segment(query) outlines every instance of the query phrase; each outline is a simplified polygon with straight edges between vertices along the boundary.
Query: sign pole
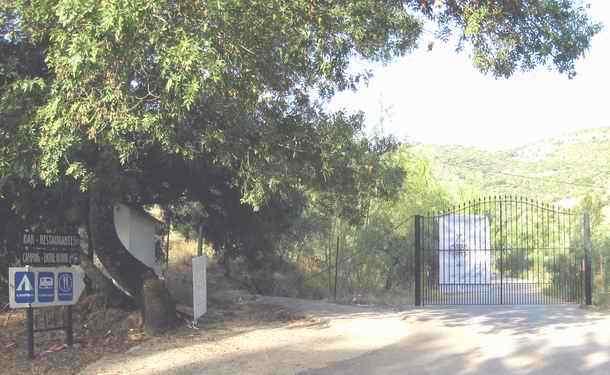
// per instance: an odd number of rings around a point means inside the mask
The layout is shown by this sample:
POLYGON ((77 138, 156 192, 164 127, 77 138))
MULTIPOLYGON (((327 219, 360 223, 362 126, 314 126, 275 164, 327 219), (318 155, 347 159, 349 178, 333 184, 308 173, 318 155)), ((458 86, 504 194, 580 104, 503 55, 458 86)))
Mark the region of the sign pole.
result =
POLYGON ((74 346, 73 345, 73 331, 72 310, 72 306, 68 304, 66 311, 66 325, 65 329, 66 339, 66 345, 70 347, 74 346))
POLYGON ((200 224, 198 230, 198 235, 197 254, 198 256, 202 256, 203 254, 203 224, 200 224))
POLYGON ((27 311, 27 319, 26 323, 27 329, 27 343, 28 356, 30 359, 34 359, 34 325, 33 308, 28 306, 27 311))

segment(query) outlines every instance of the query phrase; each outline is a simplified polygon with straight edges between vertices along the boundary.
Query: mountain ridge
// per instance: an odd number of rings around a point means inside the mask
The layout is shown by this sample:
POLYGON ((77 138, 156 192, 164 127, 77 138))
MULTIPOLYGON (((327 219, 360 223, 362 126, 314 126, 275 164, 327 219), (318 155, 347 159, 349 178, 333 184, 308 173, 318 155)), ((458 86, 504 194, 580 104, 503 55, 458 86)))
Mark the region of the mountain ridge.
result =
POLYGON ((487 150, 471 146, 451 145, 420 145, 412 146, 431 161, 434 174, 455 190, 462 192, 472 190, 483 196, 496 195, 514 195, 543 200, 551 203, 579 198, 593 192, 606 194, 610 185, 610 127, 602 127, 582 130, 548 138, 521 146, 502 150, 487 150))

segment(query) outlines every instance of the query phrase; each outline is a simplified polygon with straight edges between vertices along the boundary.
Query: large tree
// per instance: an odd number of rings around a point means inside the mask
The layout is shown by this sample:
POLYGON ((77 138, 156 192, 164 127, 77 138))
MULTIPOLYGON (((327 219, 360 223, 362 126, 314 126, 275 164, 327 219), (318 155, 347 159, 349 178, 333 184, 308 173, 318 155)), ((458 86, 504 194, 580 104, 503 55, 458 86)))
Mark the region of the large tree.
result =
POLYGON ((232 207, 245 207, 253 214, 289 196, 284 193, 308 188, 327 189, 335 174, 343 174, 353 144, 359 142, 362 117, 324 113, 320 105, 337 91, 354 88, 370 73, 349 68, 353 58, 385 62, 414 50, 425 24, 437 24, 439 38, 457 35, 457 48, 469 51, 478 70, 501 78, 542 64, 573 77, 575 60, 583 56, 599 26, 591 21, 580 2, 564 0, 481 1, 383 0, 322 1, 236 0, 211 1, 141 0, 0 0, 0 88, 0 175, 39 187, 71 182, 89 198, 88 218, 94 247, 107 267, 137 295, 146 269, 108 239, 114 229, 110 226, 112 204, 118 200, 139 204, 171 204, 182 200, 216 203, 225 217, 232 207))

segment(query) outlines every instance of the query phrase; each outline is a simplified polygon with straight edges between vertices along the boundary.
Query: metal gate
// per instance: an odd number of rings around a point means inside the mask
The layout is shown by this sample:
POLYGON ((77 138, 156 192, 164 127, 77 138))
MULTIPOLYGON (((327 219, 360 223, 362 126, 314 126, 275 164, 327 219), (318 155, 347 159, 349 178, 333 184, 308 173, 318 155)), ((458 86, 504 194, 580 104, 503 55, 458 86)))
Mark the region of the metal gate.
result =
POLYGON ((495 197, 476 200, 455 207, 445 212, 428 216, 415 216, 415 305, 475 305, 591 303, 590 231, 588 217, 575 214, 569 210, 523 198, 509 197, 495 197))

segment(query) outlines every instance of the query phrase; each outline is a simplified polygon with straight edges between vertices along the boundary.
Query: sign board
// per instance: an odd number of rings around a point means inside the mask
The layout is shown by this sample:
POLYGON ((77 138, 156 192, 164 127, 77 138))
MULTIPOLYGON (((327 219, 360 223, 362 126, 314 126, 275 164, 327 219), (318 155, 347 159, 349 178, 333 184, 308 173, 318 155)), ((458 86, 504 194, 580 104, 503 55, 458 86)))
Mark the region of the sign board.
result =
POLYGON ((55 298, 55 275, 51 272, 38 272, 37 285, 37 290, 38 298, 39 302, 43 302, 47 303, 50 302, 54 302, 55 298))
POLYGON ((482 215, 451 215, 439 219, 439 284, 489 284, 492 278, 491 259, 491 227, 489 219, 482 215))
POLYGON ((40 233, 23 233, 21 244, 21 256, 22 264, 34 266, 59 265, 71 265, 80 263, 80 238, 78 235, 66 234, 40 233))
POLYGON ((193 318, 195 322, 207 312, 207 281, 206 279, 207 257, 204 255, 192 258, 193 285, 193 318))
POLYGON ((84 290, 84 272, 79 266, 67 267, 28 267, 9 267, 9 300, 11 308, 41 307, 46 306, 71 305, 75 304, 84 290))
POLYGON ((34 302, 35 293, 34 286, 35 285, 34 278, 34 273, 27 270, 16 272, 15 273, 13 278, 14 282, 14 299, 16 303, 25 304, 29 304, 34 302))
POLYGON ((73 300, 74 292, 74 281, 73 274, 69 272, 60 272, 57 277, 58 281, 58 286, 57 290, 58 294, 58 299, 61 301, 69 301, 73 300))

